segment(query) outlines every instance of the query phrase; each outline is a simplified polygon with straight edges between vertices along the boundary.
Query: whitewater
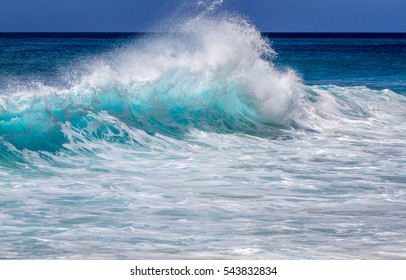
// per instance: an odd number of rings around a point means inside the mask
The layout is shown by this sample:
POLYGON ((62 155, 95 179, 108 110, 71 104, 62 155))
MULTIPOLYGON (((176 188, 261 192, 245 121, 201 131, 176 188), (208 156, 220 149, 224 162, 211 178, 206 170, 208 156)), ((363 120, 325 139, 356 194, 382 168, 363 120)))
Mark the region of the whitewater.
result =
MULTIPOLYGON (((294 66, 278 64, 283 54, 274 50, 272 40, 262 34, 248 21, 236 15, 224 14, 213 16, 202 14, 173 25, 174 32, 122 38, 113 44, 105 38, 98 41, 93 37, 66 38, 42 37, 1 38, 0 135, 0 259, 221 259, 406 259, 406 174, 406 105, 404 72, 386 79, 384 88, 361 77, 351 85, 326 82, 315 79, 310 84, 294 66), (22 46, 37 51, 39 69, 30 68, 25 72, 17 64, 17 58, 29 63, 19 52, 22 46), (40 48, 50 49, 63 41, 63 50, 50 54, 40 48), (77 44, 90 44, 93 48, 73 51, 77 44), (52 68, 56 60, 64 67, 52 68)), ((308 59, 305 68, 317 69, 317 59, 308 59)), ((280 46, 294 46, 298 41, 282 41, 280 46)), ((404 52, 405 42, 395 45, 404 52)))

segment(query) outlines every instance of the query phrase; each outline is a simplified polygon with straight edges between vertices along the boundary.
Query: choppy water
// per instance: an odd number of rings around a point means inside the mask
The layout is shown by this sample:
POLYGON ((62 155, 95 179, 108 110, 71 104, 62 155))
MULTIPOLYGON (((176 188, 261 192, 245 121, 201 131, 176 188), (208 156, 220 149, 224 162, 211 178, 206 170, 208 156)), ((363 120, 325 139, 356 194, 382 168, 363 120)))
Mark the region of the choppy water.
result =
POLYGON ((338 38, 333 34, 322 36, 262 35, 246 21, 233 17, 199 17, 183 22, 169 34, 0 34, 0 258, 128 259, 133 258, 251 258, 300 259, 406 258, 406 84, 406 36, 356 35, 338 38))

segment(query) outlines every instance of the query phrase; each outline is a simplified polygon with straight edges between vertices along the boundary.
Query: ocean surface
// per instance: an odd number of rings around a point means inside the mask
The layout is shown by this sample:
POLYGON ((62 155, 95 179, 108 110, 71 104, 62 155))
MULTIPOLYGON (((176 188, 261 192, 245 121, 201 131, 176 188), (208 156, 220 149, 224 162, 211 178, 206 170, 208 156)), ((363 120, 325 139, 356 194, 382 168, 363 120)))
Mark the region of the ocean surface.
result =
POLYGON ((68 34, 0 34, 0 258, 5 259, 392 259, 406 259, 406 34, 261 34, 247 21, 230 17, 217 18, 195 18, 182 23, 174 32, 147 34, 92 33, 68 34))

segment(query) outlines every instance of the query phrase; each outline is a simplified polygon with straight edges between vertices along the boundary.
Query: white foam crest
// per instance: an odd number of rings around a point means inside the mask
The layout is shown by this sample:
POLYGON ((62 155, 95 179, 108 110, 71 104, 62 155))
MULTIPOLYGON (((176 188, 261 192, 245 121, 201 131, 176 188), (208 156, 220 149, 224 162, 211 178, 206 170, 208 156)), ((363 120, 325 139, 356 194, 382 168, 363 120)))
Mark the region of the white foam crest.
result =
POLYGON ((261 121, 277 124, 288 124, 295 95, 302 91, 300 80, 293 71, 282 72, 275 69, 269 59, 275 54, 268 42, 253 25, 238 17, 222 15, 223 16, 201 16, 174 24, 174 29, 171 34, 148 39, 143 46, 133 46, 118 54, 113 59, 97 61, 93 66, 94 70, 77 84, 74 91, 81 92, 88 90, 96 90, 100 88, 121 87, 128 91, 128 94, 140 95, 139 87, 147 86, 152 87, 163 79, 170 78, 169 84, 172 89, 170 94, 180 97, 201 95, 204 90, 216 83, 222 94, 228 94, 231 87, 237 85, 241 89, 238 98, 258 112, 261 121))

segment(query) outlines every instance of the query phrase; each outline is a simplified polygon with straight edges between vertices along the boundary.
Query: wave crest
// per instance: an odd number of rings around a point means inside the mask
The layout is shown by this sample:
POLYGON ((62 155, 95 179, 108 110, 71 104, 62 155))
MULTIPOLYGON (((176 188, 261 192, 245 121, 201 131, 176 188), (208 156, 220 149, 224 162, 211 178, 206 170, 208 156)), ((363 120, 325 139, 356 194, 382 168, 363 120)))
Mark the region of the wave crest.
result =
MULTIPOLYGON (((46 150, 56 150, 70 140, 63 128, 66 124, 79 131, 90 131, 87 127, 92 127, 92 132, 86 137, 103 139, 115 130, 109 121, 96 121, 95 115, 107 115, 115 119, 115 123, 142 130, 150 134, 158 133, 175 137, 185 134, 191 128, 226 132, 235 131, 255 133, 260 125, 289 125, 291 109, 295 93, 301 90, 301 84, 294 72, 280 72, 275 69, 269 59, 274 53, 267 40, 247 21, 234 17, 225 16, 221 17, 199 17, 185 21, 177 26, 173 33, 147 38, 146 43, 132 45, 103 57, 96 58, 89 65, 84 75, 69 88, 58 88, 39 85, 34 89, 21 91, 0 97, 0 136, 19 149, 46 150)), ((118 139, 124 134, 120 131, 117 137, 106 137, 111 140, 118 139)))

